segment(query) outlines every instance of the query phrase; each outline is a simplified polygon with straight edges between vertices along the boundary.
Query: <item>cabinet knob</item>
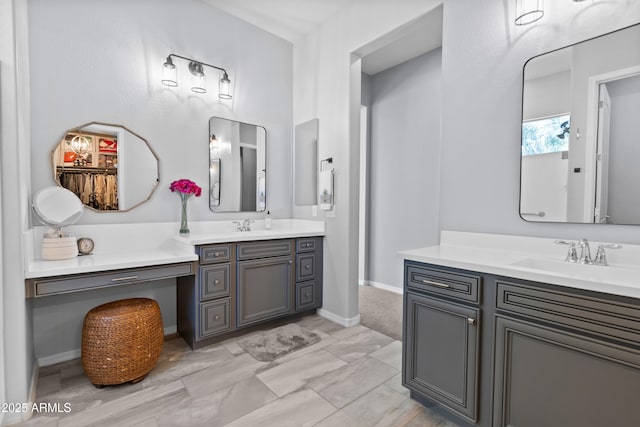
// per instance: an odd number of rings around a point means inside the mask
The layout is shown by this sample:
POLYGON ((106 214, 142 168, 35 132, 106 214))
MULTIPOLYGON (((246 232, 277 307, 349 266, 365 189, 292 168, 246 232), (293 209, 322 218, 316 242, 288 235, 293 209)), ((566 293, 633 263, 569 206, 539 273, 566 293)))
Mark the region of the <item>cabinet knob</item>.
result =
POLYGON ((311 268, 311 266, 312 265, 309 264, 305 265, 305 269, 307 269, 307 270, 311 268))
POLYGON ((219 284, 219 280, 217 279, 213 281, 215 282, 214 283, 215 285, 219 284))
POLYGON ((220 315, 215 315, 214 318, 214 320, 219 320, 220 319, 220 315))
POLYGON ((289 260, 288 263, 291 264, 292 264, 292 260, 289 260))
POLYGON ((307 292, 306 294, 305 292, 305 297, 311 297, 311 293, 307 292))
POLYGON ((472 318, 468 318, 467 321, 469 325, 475 325, 476 320, 472 318))
POLYGON ((220 253, 219 252, 215 252, 214 255, 214 257, 219 257, 220 255, 220 253))

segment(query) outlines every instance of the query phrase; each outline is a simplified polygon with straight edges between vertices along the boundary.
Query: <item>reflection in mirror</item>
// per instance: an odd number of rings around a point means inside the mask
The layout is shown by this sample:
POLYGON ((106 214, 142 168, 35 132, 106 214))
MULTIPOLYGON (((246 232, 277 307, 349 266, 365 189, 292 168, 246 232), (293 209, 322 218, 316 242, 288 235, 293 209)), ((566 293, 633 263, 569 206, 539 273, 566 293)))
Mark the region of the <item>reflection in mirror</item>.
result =
POLYGON ((295 171, 295 205, 316 205, 317 181, 317 155, 318 133, 318 119, 313 119, 295 126, 295 163, 294 167, 295 171))
POLYGON ((128 211, 149 199, 159 182, 159 174, 158 159, 143 138, 123 126, 93 122, 65 132, 63 139, 54 149, 52 154, 54 177, 59 185, 70 190, 78 196, 84 205, 97 211, 128 211))
POLYGON ((640 147, 636 139, 640 131, 640 25, 636 25, 529 59, 524 69, 521 172, 520 216, 527 221, 626 224, 640 224, 640 193, 635 188, 640 180, 640 147))
POLYGON ((263 212, 266 208, 266 129, 263 127, 216 117, 212 117, 209 122, 209 159, 210 170, 209 203, 211 211, 220 212, 263 212))

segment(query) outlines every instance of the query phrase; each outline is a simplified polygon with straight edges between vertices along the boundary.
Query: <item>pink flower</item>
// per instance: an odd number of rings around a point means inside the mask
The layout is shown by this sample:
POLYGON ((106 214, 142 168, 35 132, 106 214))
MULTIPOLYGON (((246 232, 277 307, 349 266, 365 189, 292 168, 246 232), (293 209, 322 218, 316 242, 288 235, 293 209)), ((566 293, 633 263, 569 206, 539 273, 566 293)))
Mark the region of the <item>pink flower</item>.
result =
POLYGON ((178 179, 180 180, 173 181, 170 185, 170 190, 173 192, 178 192, 185 195, 189 196, 194 195, 197 197, 201 196, 202 189, 194 182, 190 180, 186 179, 178 179))

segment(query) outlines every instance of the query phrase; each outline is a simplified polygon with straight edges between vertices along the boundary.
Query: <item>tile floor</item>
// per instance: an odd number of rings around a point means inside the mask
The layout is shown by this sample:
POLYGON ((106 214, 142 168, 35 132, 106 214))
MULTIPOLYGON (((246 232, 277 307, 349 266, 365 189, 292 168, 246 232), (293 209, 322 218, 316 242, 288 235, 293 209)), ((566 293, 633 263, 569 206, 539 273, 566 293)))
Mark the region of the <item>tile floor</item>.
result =
POLYGON ((457 427, 409 398, 409 392, 400 383, 401 359, 401 342, 361 325, 348 329, 313 314, 296 322, 322 336, 320 342, 270 362, 257 361, 237 344, 239 337, 192 352, 180 337, 167 340, 158 364, 143 382, 96 389, 83 374, 79 359, 40 369, 36 403, 71 403, 71 412, 55 414, 36 414, 31 420, 18 424, 25 426, 250 426, 322 426, 360 426, 457 427))

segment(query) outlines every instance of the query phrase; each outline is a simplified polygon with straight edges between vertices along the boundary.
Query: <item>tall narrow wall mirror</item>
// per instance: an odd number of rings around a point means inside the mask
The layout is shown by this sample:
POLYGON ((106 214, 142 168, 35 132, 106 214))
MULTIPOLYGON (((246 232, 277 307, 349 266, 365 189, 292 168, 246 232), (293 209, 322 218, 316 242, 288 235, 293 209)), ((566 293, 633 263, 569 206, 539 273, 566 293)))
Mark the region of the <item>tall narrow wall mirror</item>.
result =
POLYGON ((640 192, 636 191, 640 178, 640 110, 640 24, 638 24, 529 59, 524 68, 522 130, 520 211, 521 218, 529 221, 640 225, 640 192))
POLYGON ((159 170, 158 159, 145 139, 123 126, 97 122, 92 122, 67 131, 52 152, 52 162, 55 181, 61 186, 75 193, 85 206, 100 212, 121 212, 130 210, 148 200, 159 183, 159 170))
POLYGON ((295 205, 315 205, 317 194, 317 178, 318 174, 317 170, 318 130, 318 119, 313 119, 295 126, 294 153, 295 160, 294 167, 295 178, 294 183, 295 205))
POLYGON ((211 117, 209 123, 209 163, 210 169, 209 202, 210 210, 217 212, 263 212, 266 208, 266 131, 264 127, 216 117, 211 117))

